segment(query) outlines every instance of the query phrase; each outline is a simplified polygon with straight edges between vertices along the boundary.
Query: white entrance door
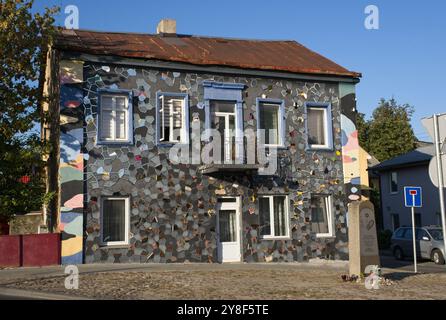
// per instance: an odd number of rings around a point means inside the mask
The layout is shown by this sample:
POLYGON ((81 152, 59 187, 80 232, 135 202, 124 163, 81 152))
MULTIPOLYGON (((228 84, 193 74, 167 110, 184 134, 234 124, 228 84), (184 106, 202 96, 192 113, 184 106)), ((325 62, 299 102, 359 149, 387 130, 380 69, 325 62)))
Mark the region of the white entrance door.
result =
POLYGON ((240 219, 240 205, 239 198, 220 198, 218 204, 217 226, 218 244, 218 256, 219 262, 241 262, 241 241, 240 228, 241 224, 240 219))

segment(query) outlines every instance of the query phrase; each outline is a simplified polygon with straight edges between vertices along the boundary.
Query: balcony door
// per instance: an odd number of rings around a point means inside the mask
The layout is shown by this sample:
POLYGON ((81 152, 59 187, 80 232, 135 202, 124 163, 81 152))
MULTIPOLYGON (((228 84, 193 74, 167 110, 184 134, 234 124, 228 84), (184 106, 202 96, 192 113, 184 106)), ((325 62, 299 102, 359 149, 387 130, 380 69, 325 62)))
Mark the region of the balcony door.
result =
MULTIPOLYGON (((234 163, 236 156, 235 135, 236 123, 235 102, 227 101, 211 101, 210 108, 211 106, 211 128, 217 130, 220 134, 220 146, 216 145, 213 147, 219 148, 220 152, 219 158, 215 159, 217 162, 228 164, 234 163)), ((215 158, 215 149, 214 151, 214 158, 215 158)))

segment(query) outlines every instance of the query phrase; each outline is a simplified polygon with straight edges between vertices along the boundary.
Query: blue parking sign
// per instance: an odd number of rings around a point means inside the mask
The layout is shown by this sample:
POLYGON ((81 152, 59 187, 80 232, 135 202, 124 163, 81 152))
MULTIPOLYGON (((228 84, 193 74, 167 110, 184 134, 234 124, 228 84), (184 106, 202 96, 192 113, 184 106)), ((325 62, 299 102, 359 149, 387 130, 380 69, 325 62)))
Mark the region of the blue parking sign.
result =
POLYGON ((405 202, 405 206, 408 207, 422 207, 422 188, 420 187, 406 187, 404 188, 405 202))

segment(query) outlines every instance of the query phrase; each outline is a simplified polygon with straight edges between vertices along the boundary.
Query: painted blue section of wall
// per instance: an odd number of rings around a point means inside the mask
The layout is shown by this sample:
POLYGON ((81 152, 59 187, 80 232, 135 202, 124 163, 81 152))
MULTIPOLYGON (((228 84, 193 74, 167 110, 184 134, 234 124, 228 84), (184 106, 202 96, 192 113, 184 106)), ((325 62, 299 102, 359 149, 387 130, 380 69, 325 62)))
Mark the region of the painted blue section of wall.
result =
POLYGON ((62 265, 75 265, 82 264, 83 257, 81 256, 83 255, 82 252, 80 252, 71 256, 62 257, 61 261, 62 263, 62 265))
POLYGON ((428 164, 405 168, 395 169, 398 175, 398 193, 390 193, 390 175, 391 171, 385 171, 380 173, 380 183, 382 203, 383 229, 393 231, 392 220, 392 214, 398 214, 401 226, 411 226, 411 219, 410 208, 405 207, 404 198, 404 186, 421 186, 424 194, 429 196, 423 202, 423 208, 416 208, 416 213, 421 213, 421 223, 423 226, 432 225, 440 225, 440 207, 438 197, 438 189, 432 183, 429 176, 428 168, 428 164))

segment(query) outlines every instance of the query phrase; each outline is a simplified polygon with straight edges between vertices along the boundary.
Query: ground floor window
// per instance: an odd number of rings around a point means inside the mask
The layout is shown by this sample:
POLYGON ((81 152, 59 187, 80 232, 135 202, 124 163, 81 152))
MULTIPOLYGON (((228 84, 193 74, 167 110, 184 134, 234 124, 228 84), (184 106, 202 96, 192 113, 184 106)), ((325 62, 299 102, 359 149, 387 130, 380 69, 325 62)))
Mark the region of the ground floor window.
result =
POLYGON ((288 202, 288 196, 260 196, 259 199, 260 230, 260 235, 264 238, 289 238, 289 225, 288 202))
POLYGON ((311 231, 317 235, 317 237, 330 237, 334 236, 333 227, 332 199, 332 197, 328 195, 313 195, 311 199, 311 231))
POLYGON ((129 198, 125 197, 108 197, 102 199, 101 210, 101 241, 103 245, 124 245, 128 244, 129 239, 129 198))
POLYGON ((415 223, 416 227, 422 227, 422 218, 421 213, 415 213, 415 223))
POLYGON ((397 230, 400 226, 399 214, 392 214, 392 225, 393 231, 397 230))

